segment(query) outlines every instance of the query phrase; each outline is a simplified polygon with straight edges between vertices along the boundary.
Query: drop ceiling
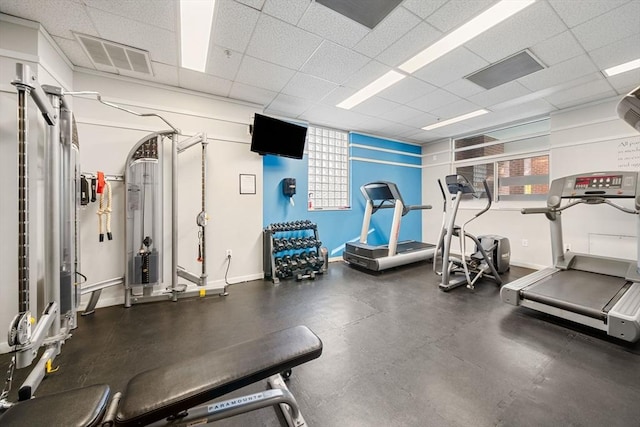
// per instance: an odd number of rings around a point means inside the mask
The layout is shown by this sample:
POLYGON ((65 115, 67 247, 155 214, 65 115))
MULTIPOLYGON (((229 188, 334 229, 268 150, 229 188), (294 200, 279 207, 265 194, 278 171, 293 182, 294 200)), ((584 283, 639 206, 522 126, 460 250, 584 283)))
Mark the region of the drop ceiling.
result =
POLYGON ((263 105, 264 113, 307 121, 314 124, 417 143, 424 143, 542 115, 591 102, 621 96, 640 84, 640 69, 605 78, 602 70, 640 57, 640 0, 540 0, 514 16, 350 110, 339 109, 337 104, 494 4, 497 0, 403 0, 373 30, 317 2, 309 0, 217 0, 206 74, 179 68, 178 2, 171 0, 0 0, 0 12, 41 23, 78 70, 97 69, 78 41, 76 34, 92 36, 148 52, 153 75, 138 78, 263 105), (469 81, 465 77, 526 49, 546 68, 487 90, 469 81), (453 125, 425 132, 421 127, 480 109, 486 108, 490 113, 453 125))

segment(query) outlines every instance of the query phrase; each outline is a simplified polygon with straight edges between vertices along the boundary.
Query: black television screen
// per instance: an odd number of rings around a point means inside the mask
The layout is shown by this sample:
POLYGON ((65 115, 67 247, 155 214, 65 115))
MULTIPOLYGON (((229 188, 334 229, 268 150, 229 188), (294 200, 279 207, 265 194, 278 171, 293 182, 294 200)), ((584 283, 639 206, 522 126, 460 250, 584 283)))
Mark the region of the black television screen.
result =
POLYGON ((255 115, 252 133, 251 151, 261 154, 271 154, 298 159, 302 159, 304 150, 307 128, 270 117, 258 114, 255 115))

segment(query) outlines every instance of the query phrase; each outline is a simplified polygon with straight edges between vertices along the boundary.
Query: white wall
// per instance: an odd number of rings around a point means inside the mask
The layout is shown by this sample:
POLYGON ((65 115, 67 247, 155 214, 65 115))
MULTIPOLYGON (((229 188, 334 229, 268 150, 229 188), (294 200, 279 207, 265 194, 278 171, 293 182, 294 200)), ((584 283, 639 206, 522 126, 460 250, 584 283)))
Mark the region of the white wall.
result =
MULTIPOLYGON (((554 113, 551 118, 550 179, 577 173, 620 169, 616 145, 621 141, 640 139, 633 129, 617 117, 615 109, 618 99, 612 99, 606 101, 554 113)), ((571 251, 603 255, 602 251, 607 251, 609 256, 636 259, 637 220, 635 216, 621 213, 607 206, 578 206, 563 213, 564 243, 571 245, 571 251)), ((510 238, 513 264, 535 268, 539 268, 552 264, 549 224, 543 215, 522 215, 519 210, 523 207, 544 206, 545 202, 509 202, 496 202, 490 211, 469 225, 468 229, 473 235, 496 234, 510 238)), ((433 152, 444 158, 443 142, 426 145, 423 149, 423 203, 433 204, 434 209, 425 215, 424 240, 434 243, 440 226, 442 209, 439 192, 435 183, 438 177, 442 179, 450 170, 450 163, 434 164, 433 152)), ((460 208, 456 222, 460 224, 469 219, 478 211, 483 202, 479 201, 475 205, 467 202, 460 208)), ((622 201, 623 205, 631 207, 632 201, 622 201)), ((632 170, 633 166, 623 166, 623 170, 632 170)))
MULTIPOLYGON (((30 63, 37 70, 40 83, 62 87, 68 91, 99 91, 105 99, 133 110, 160 114, 187 135, 205 131, 208 138, 208 204, 207 249, 208 289, 217 290, 223 288, 226 265, 225 249, 232 249, 233 256, 227 279, 232 283, 262 278, 262 158, 250 151, 248 126, 254 113, 260 110, 258 106, 219 98, 181 89, 95 72, 75 70, 40 26, 0 14, 0 114, 0 177, 3 183, 3 202, 0 206, 0 278, 0 325, 7 325, 17 312, 17 148, 16 89, 9 83, 14 77, 16 62, 30 63), (254 174, 257 178, 255 195, 239 195, 239 174, 254 174)), ((136 142, 149 133, 167 129, 167 125, 157 118, 142 118, 105 106, 94 99, 71 98, 79 136, 81 171, 92 173, 100 170, 108 174, 123 174, 127 155, 136 142)), ((124 184, 113 182, 112 241, 98 242, 96 203, 83 207, 80 214, 81 272, 86 275, 89 284, 124 276, 124 184)), ((31 311, 37 314, 46 298, 42 295, 44 218, 43 205, 43 166, 44 124, 31 101, 29 142, 31 201, 31 311)), ((194 146, 179 156, 178 262, 188 270, 198 273, 196 216, 200 211, 200 148, 194 146)), ((165 149, 163 230, 164 238, 163 271, 164 287, 171 284, 171 216, 170 153, 168 145, 165 149)), ((104 290, 99 305, 120 304, 124 300, 122 286, 117 286, 104 290)), ((6 341, 2 340, 0 350, 6 350, 6 341)))

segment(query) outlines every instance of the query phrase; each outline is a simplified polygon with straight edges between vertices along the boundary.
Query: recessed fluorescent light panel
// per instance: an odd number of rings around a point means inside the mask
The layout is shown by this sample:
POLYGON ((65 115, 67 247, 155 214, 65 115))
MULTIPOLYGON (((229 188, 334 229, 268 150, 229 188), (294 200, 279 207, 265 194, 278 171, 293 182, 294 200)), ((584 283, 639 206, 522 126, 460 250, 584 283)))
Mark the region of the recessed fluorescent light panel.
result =
POLYGON ((350 109, 399 81, 407 76, 403 74, 392 70, 387 73, 340 103, 335 106, 345 109, 350 109))
POLYGON ((522 10, 535 2, 537 0, 502 0, 481 14, 472 19, 413 57, 400 65, 400 69, 408 73, 412 73, 432 62, 449 52, 453 50, 522 10))
POLYGON ((203 72, 205 71, 211 33, 215 0, 180 0, 181 53, 181 67, 203 72))
POLYGON ((640 57, 639 59, 633 60, 626 63, 615 66, 604 70, 604 73, 609 77, 639 68, 640 68, 640 57))
POLYGON ((433 124, 422 128, 424 130, 431 130, 449 125, 488 113, 489 111, 484 109, 480 109, 470 113, 439 122, 433 124))

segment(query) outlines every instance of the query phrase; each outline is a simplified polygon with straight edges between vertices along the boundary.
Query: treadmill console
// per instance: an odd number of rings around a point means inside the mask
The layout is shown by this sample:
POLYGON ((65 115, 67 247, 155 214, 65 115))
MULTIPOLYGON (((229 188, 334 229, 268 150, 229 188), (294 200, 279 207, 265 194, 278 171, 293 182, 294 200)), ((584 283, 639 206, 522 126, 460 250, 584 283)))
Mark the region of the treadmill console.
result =
POLYGON ((591 197, 614 198, 636 198, 638 187, 638 172, 616 171, 618 172, 598 172, 581 174, 559 178, 553 182, 549 193, 549 197, 558 196, 561 190, 560 198, 587 198, 591 197))

